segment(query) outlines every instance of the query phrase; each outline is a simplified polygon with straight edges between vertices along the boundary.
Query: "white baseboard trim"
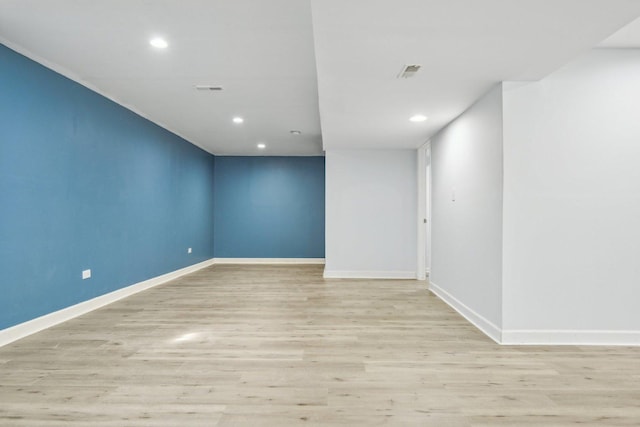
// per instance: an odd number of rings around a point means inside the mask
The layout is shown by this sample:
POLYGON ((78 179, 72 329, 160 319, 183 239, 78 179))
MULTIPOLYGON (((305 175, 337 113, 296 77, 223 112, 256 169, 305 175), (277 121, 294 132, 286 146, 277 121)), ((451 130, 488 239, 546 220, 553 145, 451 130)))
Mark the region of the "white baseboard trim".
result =
POLYGON ((324 278, 331 279, 411 279, 416 280, 416 271, 353 271, 331 270, 325 270, 323 276, 324 278))
POLYGON ((490 321, 467 306, 452 295, 434 283, 430 282, 429 290, 450 306, 481 331, 497 343, 501 344, 502 338, 502 330, 490 321))
POLYGON ((325 264, 325 258, 214 258, 214 264, 315 264, 325 264))
POLYGON ((502 335, 502 344, 507 345, 594 345, 603 346, 607 345, 614 346, 640 346, 640 331, 592 330, 503 330, 502 335))
POLYGON ((215 262, 211 259, 206 261, 196 264, 122 288, 54 312, 42 316, 8 328, 0 330, 0 347, 35 333, 92 311, 134 294, 167 282, 209 266, 215 262))

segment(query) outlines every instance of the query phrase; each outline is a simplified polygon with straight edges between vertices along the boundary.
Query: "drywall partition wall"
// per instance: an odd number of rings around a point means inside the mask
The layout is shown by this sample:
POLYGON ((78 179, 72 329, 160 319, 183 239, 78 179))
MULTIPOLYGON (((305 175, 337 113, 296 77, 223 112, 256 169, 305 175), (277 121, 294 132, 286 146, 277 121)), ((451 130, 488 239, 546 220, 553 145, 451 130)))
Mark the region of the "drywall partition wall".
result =
POLYGON ((453 306, 494 339, 500 340, 502 301, 502 127, 502 88, 498 85, 431 139, 432 161, 432 252, 430 280, 431 289, 453 306))
POLYGON ((215 258, 324 258, 325 201, 324 196, 324 157, 235 157, 217 156, 215 160, 215 212, 214 217, 215 229, 215 258))
POLYGON ((329 150, 326 154, 326 256, 325 277, 416 278, 416 240, 417 236, 416 221, 417 210, 416 201, 416 152, 412 150, 329 150))
POLYGON ((505 119, 504 258, 504 342, 545 342, 640 343, 640 182, 640 49, 596 50, 539 82, 529 83, 506 83, 504 95, 505 119))
POLYGON ((103 97, 0 45, 0 214, 0 329, 5 328, 127 286, 213 257, 213 156, 103 97), (93 277, 82 281, 82 270, 91 269, 93 277))

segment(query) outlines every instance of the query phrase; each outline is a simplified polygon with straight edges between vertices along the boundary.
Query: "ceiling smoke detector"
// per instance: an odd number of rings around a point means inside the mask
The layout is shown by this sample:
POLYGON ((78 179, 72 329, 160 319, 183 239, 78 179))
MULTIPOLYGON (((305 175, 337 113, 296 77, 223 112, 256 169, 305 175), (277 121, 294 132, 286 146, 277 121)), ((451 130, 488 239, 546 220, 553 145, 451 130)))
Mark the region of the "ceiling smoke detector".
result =
POLYGON ((203 91, 221 91, 224 89, 220 86, 208 85, 196 85, 195 88, 196 90, 203 91))
POLYGON ((397 77, 400 78, 408 78, 412 77, 420 70, 421 66, 422 65, 413 64, 411 65, 404 65, 401 71, 398 75, 397 77))

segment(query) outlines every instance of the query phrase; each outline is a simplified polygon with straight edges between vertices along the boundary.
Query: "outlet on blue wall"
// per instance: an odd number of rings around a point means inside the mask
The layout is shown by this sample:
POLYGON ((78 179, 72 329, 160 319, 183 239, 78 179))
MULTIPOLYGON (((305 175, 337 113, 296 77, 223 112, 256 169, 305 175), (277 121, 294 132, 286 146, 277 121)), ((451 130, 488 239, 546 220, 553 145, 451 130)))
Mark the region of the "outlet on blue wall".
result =
POLYGON ((324 258, 325 232, 325 157, 215 157, 214 245, 216 258, 324 258))
POLYGON ((100 295, 213 257, 213 203, 214 157, 175 135, 88 89, 0 45, 0 329, 22 322, 100 295), (83 281, 81 272, 86 269, 92 269, 92 278, 83 281))

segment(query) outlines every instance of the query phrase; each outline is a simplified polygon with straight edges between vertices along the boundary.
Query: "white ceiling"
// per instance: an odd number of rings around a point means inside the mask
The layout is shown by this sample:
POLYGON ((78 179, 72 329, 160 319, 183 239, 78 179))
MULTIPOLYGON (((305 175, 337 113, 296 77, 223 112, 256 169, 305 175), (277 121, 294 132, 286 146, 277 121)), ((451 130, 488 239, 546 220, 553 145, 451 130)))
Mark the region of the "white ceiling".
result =
POLYGON ((640 1, 590 0, 312 0, 322 131, 325 148, 350 147, 394 147, 414 148, 425 142, 427 138, 458 115, 493 85, 502 80, 537 80, 555 70, 640 15, 640 1), (403 64, 423 64, 423 69, 412 79, 396 79, 403 64), (428 122, 415 124, 407 121, 415 112, 429 116, 428 122))
POLYGON ((284 154, 305 155, 322 153, 310 5, 308 1, 292 0, 36 0, 0 0, 0 38, 19 51, 50 66, 66 75, 91 87, 214 154, 284 154), (157 50, 148 44, 153 35, 162 35, 170 45, 166 50, 157 50), (194 89, 195 84, 223 85, 224 92, 199 92, 194 89), (238 114, 246 120, 242 125, 232 124, 232 118, 238 114), (258 141, 268 144, 264 153, 256 149, 258 141), (290 135, 289 130, 303 131, 299 136, 290 135))
POLYGON ((120 0, 98 1, 74 0, 0 0, 0 42, 90 87, 215 154, 319 155, 323 148, 415 148, 469 106, 480 95, 501 80, 539 79, 592 47, 640 15, 640 0, 120 0), (396 79, 402 65, 420 63, 424 68, 413 79, 396 79), (147 43, 155 34, 165 37, 171 46, 161 52, 147 43), (195 84, 223 85, 223 92, 197 92, 195 84), (429 121, 411 124, 407 118, 416 113, 429 115, 429 121), (239 126, 230 121, 237 114, 246 120, 239 126), (264 153, 256 148, 258 141, 268 144, 264 153), (303 135, 293 136, 289 130, 301 130, 303 135))

